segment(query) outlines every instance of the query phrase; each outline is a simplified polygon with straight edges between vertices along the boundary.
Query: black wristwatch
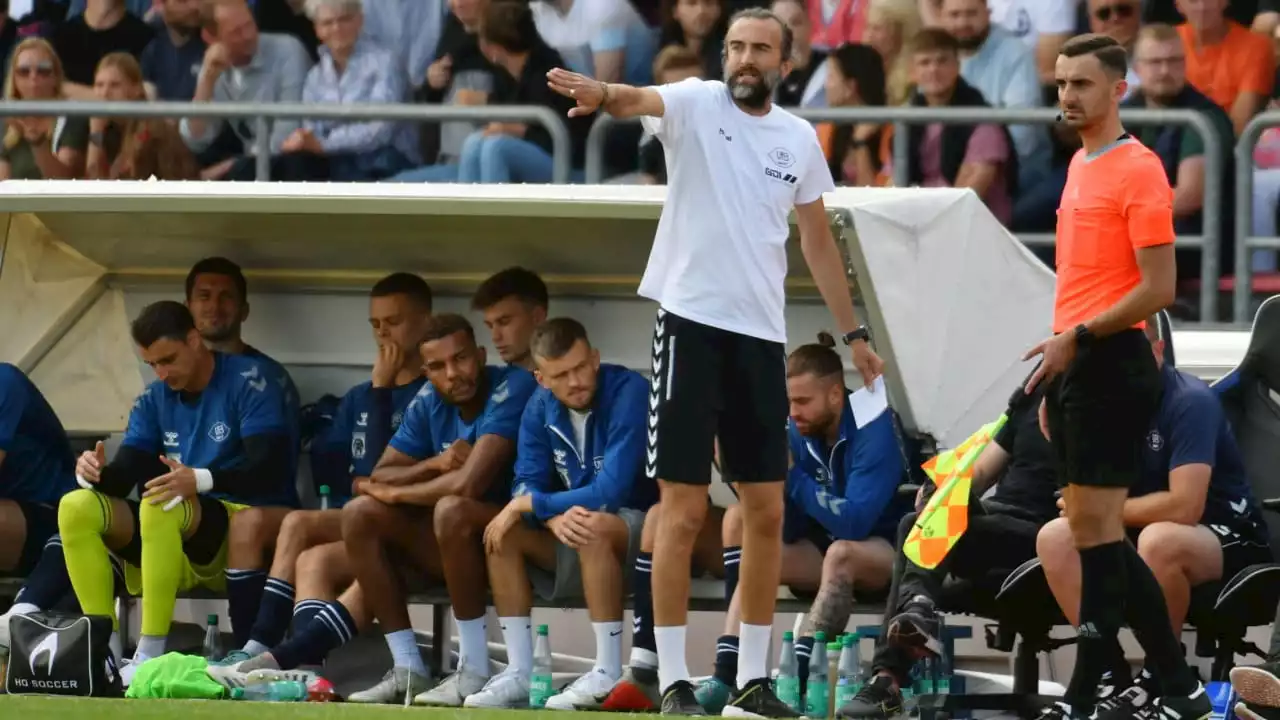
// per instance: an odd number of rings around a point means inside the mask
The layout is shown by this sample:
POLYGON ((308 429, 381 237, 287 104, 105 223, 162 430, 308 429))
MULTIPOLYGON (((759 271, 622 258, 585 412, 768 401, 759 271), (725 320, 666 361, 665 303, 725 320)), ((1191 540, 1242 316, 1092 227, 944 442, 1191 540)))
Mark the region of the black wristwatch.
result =
POLYGON ((848 346, 858 341, 869 341, 869 330, 864 324, 850 332, 843 335, 842 339, 844 344, 848 346))
POLYGON ((1094 334, 1082 323, 1074 327, 1074 333, 1076 344, 1078 348, 1085 348, 1092 344, 1095 338, 1094 334))

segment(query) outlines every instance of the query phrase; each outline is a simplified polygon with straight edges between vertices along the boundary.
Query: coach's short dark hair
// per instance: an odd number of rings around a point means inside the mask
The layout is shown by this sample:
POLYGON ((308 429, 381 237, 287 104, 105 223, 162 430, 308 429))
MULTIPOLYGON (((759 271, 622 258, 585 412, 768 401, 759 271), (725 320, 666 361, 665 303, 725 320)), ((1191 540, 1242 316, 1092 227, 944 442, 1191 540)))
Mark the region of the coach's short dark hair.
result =
POLYGON ((420 342, 424 343, 442 339, 460 332, 465 334, 471 342, 475 343, 475 335, 473 326, 466 318, 460 315, 451 313, 433 315, 428 321, 420 342))
POLYGON ((131 324, 131 337, 139 347, 147 348, 162 339, 184 341, 195 328, 193 317, 186 306, 176 301, 166 300, 153 303, 144 308, 131 324))
POLYGON ((910 53, 946 52, 950 54, 958 56, 960 51, 960 45, 956 38, 946 31, 939 28, 924 28, 916 33, 910 40, 908 44, 910 53))
POLYGON ((407 297, 425 311, 430 313, 432 309, 433 297, 431 289, 427 282, 416 274, 401 272, 397 272, 380 279, 373 287, 370 292, 370 298, 386 297, 393 295, 403 295, 407 297))
POLYGON ((509 297, 516 297, 527 305, 547 309, 549 302, 548 290, 545 283, 537 273, 522 267, 512 267, 503 270, 486 279, 477 289, 472 298, 472 309, 483 311, 509 297))
POLYGON ((1114 39, 1105 35, 1091 33, 1076 36, 1063 43, 1059 54, 1064 57, 1072 58, 1090 55, 1096 56, 1104 70, 1114 77, 1120 78, 1127 74, 1128 66, 1128 55, 1123 46, 1114 39))
POLYGON ((532 336, 530 345, 531 353, 536 357, 554 360, 562 357, 573 348, 578 341, 589 344, 586 328, 578 321, 567 316, 548 320, 537 327, 532 336))
MULTIPOLYGON (((770 9, 758 7, 752 7, 737 11, 731 16, 727 27, 731 27, 740 20, 771 20, 779 25, 781 32, 781 57, 784 61, 792 59, 794 40, 794 35, 789 25, 770 9)), ((727 46, 723 52, 727 53, 727 46)))
POLYGON ((227 258, 214 256, 202 259, 193 265, 186 278, 185 285, 186 299, 190 300, 197 277, 203 274, 212 274, 231 278, 239 294, 241 302, 247 301, 247 281, 240 266, 227 258))
POLYGON ((527 0, 495 0, 490 3, 483 16, 479 33, 480 38, 513 53, 525 53, 532 50, 539 38, 538 32, 527 0))
POLYGON ((836 340, 828 333, 820 331, 816 343, 802 345, 792 352, 787 361, 787 378, 811 374, 820 379, 824 379, 835 376, 842 376, 844 368, 841 358, 834 349, 836 340))

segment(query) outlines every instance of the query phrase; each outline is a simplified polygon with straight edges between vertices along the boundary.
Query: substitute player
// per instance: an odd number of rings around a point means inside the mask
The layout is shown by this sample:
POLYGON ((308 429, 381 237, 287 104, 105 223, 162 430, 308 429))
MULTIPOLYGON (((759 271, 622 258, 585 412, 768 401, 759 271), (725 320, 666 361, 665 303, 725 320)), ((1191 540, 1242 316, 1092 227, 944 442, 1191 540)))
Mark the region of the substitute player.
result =
POLYGON ((1059 465, 1065 508, 1082 570, 1076 664, 1065 698, 1045 709, 1043 718, 1087 717, 1093 714, 1097 689, 1119 629, 1127 623, 1145 650, 1148 663, 1164 686, 1152 714, 1189 720, 1208 717, 1213 708, 1190 670, 1169 622, 1164 596, 1152 573, 1126 538, 1122 512, 1130 488, 1140 477, 1144 440, 1160 401, 1161 375, 1143 329, 1146 320, 1174 300, 1175 270, 1172 192, 1158 157, 1123 130, 1117 106, 1126 93, 1126 52, 1114 39, 1098 35, 1083 35, 1065 43, 1057 60, 1056 77, 1063 120, 1078 131, 1084 145, 1071 162, 1061 204, 1057 234, 1057 286, 1052 337, 1033 348, 1026 357, 1042 356, 1042 362, 1027 383, 1029 393, 1041 382, 1049 383, 1040 409, 1042 429, 1051 442, 1059 465))
POLYGON ((803 255, 866 384, 872 382, 883 364, 868 345, 868 331, 857 324, 840 253, 832 238, 821 196, 834 187, 813 126, 771 103, 771 93, 792 68, 792 31, 780 18, 765 9, 743 9, 731 19, 724 46, 724 82, 693 79, 659 87, 641 88, 601 82, 559 68, 547 73, 550 88, 577 101, 571 117, 604 109, 616 117, 640 117, 664 145, 670 187, 639 294, 660 303, 655 327, 646 473, 661 483, 661 521, 653 560, 654 618, 663 714, 705 715, 689 682, 685 646, 691 551, 706 513, 715 437, 719 437, 724 471, 737 480, 745 524, 741 574, 743 597, 738 689, 723 712, 732 715, 795 716, 771 691, 767 677, 767 655, 780 572, 784 481, 787 471, 784 293, 790 210, 796 210, 803 255))

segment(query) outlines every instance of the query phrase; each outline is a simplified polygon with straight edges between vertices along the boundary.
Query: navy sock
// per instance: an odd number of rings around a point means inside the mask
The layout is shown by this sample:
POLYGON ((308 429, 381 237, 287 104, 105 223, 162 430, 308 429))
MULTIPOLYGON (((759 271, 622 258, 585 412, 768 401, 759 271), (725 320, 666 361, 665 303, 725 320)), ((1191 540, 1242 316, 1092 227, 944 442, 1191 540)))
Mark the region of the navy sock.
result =
POLYGON ((46 541, 39 559, 16 596, 15 603, 19 602, 28 603, 46 611, 54 609, 63 600, 73 596, 73 592, 65 561, 60 536, 54 535, 46 541))
POLYGON ((234 646, 238 648, 243 646, 249 639, 262 600, 267 574, 264 570, 239 570, 229 569, 225 571, 228 597, 228 612, 233 634, 234 646))
POLYGON ((809 669, 809 664, 810 658, 814 644, 814 638, 810 636, 798 638, 795 643, 795 647, 797 663, 797 675, 802 695, 806 686, 809 669))
POLYGON ((314 620, 317 614, 327 606, 328 602, 321 600, 310 599, 300 601, 295 605, 292 615, 292 624, 293 634, 298 634, 314 620))
POLYGON ((357 631, 356 623, 346 608, 339 601, 325 604, 305 626, 296 628, 294 636, 272 649, 271 654, 281 669, 293 669, 303 665, 320 665, 329 653, 354 638, 357 631))
POLYGON ((739 580, 739 570, 741 555, 741 546, 727 546, 723 548, 724 580, 725 603, 731 602, 739 580))
POLYGON ((652 584, 652 553, 642 551, 637 554, 634 568, 633 591, 633 636, 632 647, 648 651, 656 655, 656 644, 653 627, 652 584))
POLYGON ((714 669, 714 676, 729 687, 736 687, 738 667, 739 638, 734 635, 723 635, 718 638, 714 669))
POLYGON ((289 582, 275 578, 267 578, 256 618, 250 630, 249 639, 268 647, 274 646, 282 641, 288 629, 294 609, 295 589, 289 582))

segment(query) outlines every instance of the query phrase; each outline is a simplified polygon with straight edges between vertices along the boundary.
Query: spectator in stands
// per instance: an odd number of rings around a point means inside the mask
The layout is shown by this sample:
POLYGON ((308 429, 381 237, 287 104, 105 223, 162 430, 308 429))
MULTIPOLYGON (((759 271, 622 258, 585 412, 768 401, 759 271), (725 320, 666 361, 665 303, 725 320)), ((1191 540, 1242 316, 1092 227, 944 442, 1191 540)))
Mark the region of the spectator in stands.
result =
POLYGON ((1139 9, 1139 0, 1086 0, 1089 28, 1090 32, 1109 36, 1125 48, 1131 59, 1126 76, 1130 95, 1138 88, 1141 82, 1132 59, 1140 25, 1139 9))
MULTIPOLYGON (((94 117, 89 122, 89 141, 86 162, 86 176, 91 179, 172 180, 193 180, 199 178, 199 169, 195 159, 184 143, 178 130, 172 123, 163 119, 141 119, 94 117)), ((94 81, 94 93, 97 100, 141 102, 146 100, 143 76, 137 60, 126 52, 110 53, 101 60, 94 81)))
POLYGON ((216 353, 206 347, 189 311, 179 303, 164 300, 144 308, 130 329, 142 357, 160 377, 141 394, 132 411, 123 443, 109 465, 101 446, 80 456, 75 472, 96 489, 76 489, 64 497, 59 508, 59 526, 71 580, 84 613, 115 617, 111 552, 132 565, 126 574, 131 593, 143 595, 141 637, 131 665, 120 672, 126 686, 138 664, 164 654, 177 594, 201 584, 221 589, 228 564, 228 530, 231 517, 258 504, 287 504, 294 493, 292 471, 296 453, 284 413, 284 392, 259 361, 247 356, 216 353), (123 500, 134 488, 143 489, 140 502, 123 500))
MULTIPOLYGON (((704 78, 705 66, 699 57, 687 48, 679 46, 667 46, 660 51, 654 63, 654 72, 655 82, 660 85, 675 83, 690 78, 704 78)), ((656 137, 646 129, 640 141, 639 160, 639 170, 634 179, 641 184, 654 184, 665 185, 667 181, 667 173, 664 148, 656 137)), ((609 182, 624 182, 632 178, 623 177, 609 182)))
POLYGON ((639 85, 649 85, 651 66, 656 51, 652 32, 628 0, 534 0, 529 3, 537 33, 545 43, 558 52, 570 68, 601 81, 639 85))
POLYGON ((411 404, 363 492, 343 508, 343 537, 359 584, 390 648, 394 666, 376 686, 348 696, 349 702, 398 703, 431 688, 430 678, 419 654, 401 583, 401 570, 388 560, 388 549, 402 550, 414 567, 446 582, 460 637, 459 666, 487 675, 489 662, 485 625, 486 583, 482 537, 485 527, 511 498, 510 486, 521 415, 537 384, 523 368, 486 366, 484 350, 477 346, 472 325, 459 315, 436 315, 429 324, 421 348, 428 385, 411 404))
POLYGON ((124 0, 88 0, 84 13, 68 19, 53 34, 52 43, 63 63, 65 71, 63 92, 69 99, 84 100, 93 99, 93 87, 96 68, 103 57, 114 52, 125 52, 137 58, 152 40, 156 32, 149 25, 127 11, 124 0))
POLYGON ((1251 27, 1253 31, 1268 37, 1272 37, 1277 29, 1280 28, 1280 0, 1260 0, 1257 14, 1255 16, 1251 27))
MULTIPOLYGON (((89 130, 88 119, 82 116, 57 117, 11 117, 7 119, 0 154, 0 179, 67 179, 80 177, 83 171, 89 130)), ((23 39, 15 48, 6 78, 4 92, 5 100, 62 100, 63 70, 58 55, 46 40, 36 37, 23 39)))
MULTIPOLYGON (((1033 54, 1026 46, 1001 27, 992 27, 985 0, 941 0, 942 27, 958 41, 961 54, 961 75, 966 83, 981 94, 987 105, 999 108, 1030 108, 1042 106, 1042 94, 1033 54)), ((1050 157, 1048 136, 1043 126, 1015 125, 1009 127, 1018 160, 1018 174, 1012 178, 1019 186, 1032 186, 1047 174, 1050 157)))
MULTIPOLYGON (((803 594, 817 593, 796 640, 797 672, 803 693, 814 632, 821 631, 832 637, 844 630, 851 614, 855 591, 878 592, 889 587, 894 559, 893 539, 904 508, 894 501, 897 488, 904 478, 905 468, 892 413, 884 412, 858 427, 844 382, 844 366, 831 336, 823 333, 816 344, 803 345, 792 352, 787 361, 787 381, 790 406, 789 439, 792 464, 786 482, 781 583, 803 594)), ((739 559, 742 553, 743 523, 740 504, 726 511, 724 529, 725 598, 732 608, 725 618, 725 633, 718 640, 714 675, 699 684, 696 694, 700 705, 713 716, 721 713, 737 683, 739 617, 735 617, 739 559)))
MULTIPOLYGON (((297 102, 301 100, 306 74, 310 67, 310 59, 300 42, 291 36, 260 33, 246 0, 204 0, 201 10, 202 33, 208 45, 193 98, 194 102, 297 102)), ((226 160, 206 170, 205 176, 212 179, 231 178, 252 178, 255 152, 255 122, 250 117, 229 121, 235 135, 241 140, 245 156, 226 160)), ((228 121, 218 119, 183 118, 179 124, 184 138, 193 152, 201 152, 211 145, 228 121)), ((273 154, 280 152, 285 141, 302 123, 294 120, 268 121, 270 132, 268 146, 273 154)))
MULTIPOLYGON (((307 120, 285 140, 281 148, 284 155, 273 157, 273 176, 347 182, 383 179, 419 163, 415 130, 410 124, 384 120, 350 121, 307 120), (278 164, 283 172, 274 172, 278 164)), ((407 100, 408 84, 394 55, 360 38, 363 0, 307 0, 306 11, 315 24, 317 35, 323 44, 319 62, 307 73, 302 100, 309 104, 396 104, 407 100)))
POLYGON ((1250 119, 1262 109, 1274 86, 1275 58, 1269 43, 1265 37, 1248 31, 1244 26, 1226 17, 1227 0, 1178 0, 1177 7, 1188 20, 1177 28, 1186 52, 1186 78, 1194 86, 1221 106, 1231 117, 1236 133, 1240 132, 1250 119))
POLYGON ((512 499, 483 530, 489 578, 509 657, 505 671, 484 683, 487 668, 479 673, 462 665, 450 680, 414 701, 419 704, 456 706, 465 696, 465 707, 500 708, 528 707, 533 658, 531 613, 534 591, 545 600, 585 598, 596 641, 595 667, 546 701, 546 708, 571 711, 608 693, 621 676, 625 561, 638 550, 645 511, 657 500, 657 484, 643 475, 649 383, 642 375, 617 365, 601 365, 598 351, 591 347, 582 324, 566 317, 540 324, 531 341, 541 388, 535 391, 524 412, 520 428, 512 499))
MULTIPOLYGON (((1142 476, 1124 504, 1124 521, 1130 537, 1162 589, 1175 633, 1180 633, 1190 605, 1192 588, 1203 583, 1229 579, 1249 565, 1272 562, 1268 528, 1248 483, 1241 454, 1215 391, 1193 375, 1178 370, 1164 361, 1164 340, 1160 337, 1158 317, 1150 318, 1145 329, 1161 372, 1163 394, 1142 458, 1142 476)), ((1077 625, 1080 600, 1080 560, 1065 517, 1049 522, 1039 533, 1036 548, 1050 587, 1068 621, 1077 625)), ((1161 695, 1158 681, 1146 669, 1132 682, 1141 692, 1111 692, 1098 706, 1098 716, 1120 712, 1127 718, 1161 695)), ((1116 643, 1112 665, 1123 666, 1123 655, 1116 643)))
MULTIPOLYGON (((1280 202, 1280 126, 1263 130, 1253 151, 1253 203, 1252 232, 1254 236, 1273 237, 1277 235, 1277 207, 1280 202)), ((1263 257, 1262 268, 1255 262, 1255 270, 1271 271, 1275 269, 1275 251, 1254 250, 1254 258, 1263 257)), ((1269 109, 1280 109, 1280 104, 1274 99, 1269 102, 1269 109)))
POLYGON ((57 506, 61 497, 74 488, 74 457, 68 437, 59 419, 43 395, 22 370, 11 364, 0 362, 0 576, 27 577, 28 581, 15 600, 15 606, 0 618, 0 653, 7 653, 9 617, 51 607, 70 591, 70 586, 59 572, 32 575, 38 560, 48 566, 50 559, 56 565, 60 560, 61 548, 57 533, 57 506))
POLYGON ((334 618, 349 618, 354 614, 331 600, 355 580, 342 539, 342 506, 359 493, 402 420, 408 406, 425 384, 418 342, 433 308, 430 286, 417 275, 396 272, 378 281, 370 291, 369 320, 377 350, 370 380, 352 387, 341 400, 331 426, 311 443, 312 473, 316 486, 329 488, 330 509, 293 511, 285 518, 277 538, 269 578, 247 642, 224 659, 221 675, 246 673, 258 666, 291 668, 320 661, 343 641, 335 626, 351 627, 356 623, 333 623, 334 618), (272 658, 241 665, 236 664, 268 652, 272 658), (281 646, 292 619, 294 638, 281 646))
MULTIPOLYGON (((566 116, 575 103, 549 90, 546 80, 547 72, 564 64, 561 54, 540 39, 528 5, 518 0, 495 0, 488 5, 480 32, 481 49, 493 64, 506 73, 505 81, 500 83, 492 101, 496 105, 538 105, 548 107, 567 121, 572 166, 580 168, 584 162, 586 137, 592 122, 589 116, 566 116)), ((459 164, 458 181, 465 183, 548 183, 554 178, 551 134, 538 123, 492 123, 471 135, 463 143, 459 164)))
MULTIPOLYGON (((155 0, 125 0, 124 5, 128 12, 145 21, 150 21, 150 15, 156 10, 155 0)), ((71 0, 68 7, 66 18, 70 19, 85 13, 91 0, 71 0)))
POLYGON ((307 16, 305 10, 305 0, 252 0, 251 5, 254 17, 260 32, 292 36, 300 41, 313 62, 318 60, 317 50, 321 41, 317 38, 314 24, 307 16))
POLYGON ((886 75, 887 105, 898 106, 907 104, 913 91, 911 59, 906 49, 907 42, 923 27, 916 0, 871 0, 868 23, 864 41, 879 53, 886 75))
MULTIPOLYGON (((780 81, 775 89, 773 102, 782 107, 805 106, 822 106, 824 85, 821 74, 825 67, 826 54, 813 48, 810 42, 811 27, 808 12, 803 0, 774 0, 771 6, 772 11, 791 29, 793 37, 792 56, 792 70, 780 81)), ((722 77, 721 71, 707 77, 722 77)))
POLYGON ((661 51, 673 46, 686 48, 699 56, 703 63, 703 71, 707 77, 720 77, 723 71, 722 60, 724 35, 727 27, 727 18, 723 0, 664 0, 662 9, 663 19, 659 44, 661 51))
MULTIPOLYGON (((1128 107, 1191 109, 1201 112, 1215 128, 1223 147, 1228 148, 1233 144, 1234 134, 1230 117, 1212 100, 1186 82, 1186 52, 1174 27, 1158 23, 1142 27, 1133 54, 1140 81, 1139 91, 1123 103, 1128 107)), ((1175 228, 1179 235, 1200 235, 1202 231, 1202 214, 1205 178, 1205 141, 1196 130, 1181 125, 1159 126, 1142 125, 1134 132, 1141 142, 1151 148, 1161 160, 1170 183, 1174 189, 1173 207, 1175 228)), ((1177 256, 1178 271, 1181 278, 1198 278, 1200 274, 1200 251, 1191 249, 1177 256)), ((1222 259, 1229 260, 1223 267, 1233 267, 1234 251, 1222 259)))
POLYGON ((989 0, 991 22, 1002 27, 1012 36, 1021 40, 1033 51, 1041 84, 1047 86, 1055 85, 1054 70, 1058 54, 1063 43, 1076 33, 1078 0, 989 0))
MULTIPOLYGON (((811 45, 820 50, 826 52, 848 43, 863 41, 869 14, 869 3, 864 0, 806 0, 811 26, 811 45)), ((750 6, 750 2, 742 5, 750 6)))
MULTIPOLYGON (((494 90, 495 69, 480 51, 478 31, 489 0, 450 0, 451 13, 446 20, 434 61, 427 69, 425 81, 414 97, 416 101, 429 104, 476 106, 487 104, 494 90)), ((467 137, 478 129, 476 123, 465 121, 440 122, 421 126, 420 139, 422 157, 435 161, 430 164, 402 172, 390 179, 399 182, 451 182, 457 179, 461 149, 467 137)))
MULTIPOLYGON (((1016 169, 1020 158, 1012 151, 1009 130, 997 124, 967 126, 932 123, 926 126, 909 127, 909 184, 927 187, 968 187, 981 197, 995 216, 1005 224, 1010 220, 1012 209, 1012 189, 1017 181, 1016 169)), ((944 107, 988 107, 981 93, 960 77, 959 42, 944 30, 926 27, 913 39, 911 50, 917 91, 911 102, 915 106, 944 107)), ((966 2, 970 0, 946 0, 946 2, 966 2)))
POLYGON ((198 78, 202 68, 207 47, 201 32, 200 0, 160 0, 158 7, 163 26, 143 51, 140 60, 144 77, 149 86, 148 95, 159 100, 189 102, 194 97, 198 78))
POLYGON ((428 68, 437 57, 436 51, 442 40, 442 34, 449 8, 445 0, 380 0, 369 3, 365 9, 364 38, 370 40, 378 47, 392 50, 404 65, 405 73, 413 87, 421 87, 426 81, 428 68))
POLYGON ((902 688, 911 688, 911 669, 921 654, 938 656, 942 651, 937 607, 944 580, 949 576, 972 579, 1011 572, 1035 556, 1038 529, 1059 515, 1055 502, 1057 479, 1052 449, 1041 431, 1038 414, 1043 387, 1028 396, 1018 387, 1005 425, 982 451, 972 469, 968 528, 937 568, 929 569, 915 564, 905 554, 902 546, 928 496, 935 488, 925 485, 917 497, 916 512, 907 514, 899 523, 893 594, 888 600, 872 663, 872 677, 838 713, 839 717, 863 720, 885 720, 902 712, 902 688))
POLYGON ((490 330, 492 343, 505 363, 532 371, 536 369, 530 348, 534 330, 546 320, 549 302, 548 290, 543 280, 536 273, 521 267, 511 267, 498 272, 481 283, 472 297, 472 309, 483 313, 485 326, 490 330))
MULTIPOLYGON (((888 180, 881 175, 881 169, 888 150, 891 127, 872 122, 853 124, 819 123, 817 130, 834 179, 840 185, 866 186, 883 185, 888 180)), ((826 87, 827 104, 831 107, 881 107, 886 105, 886 82, 880 54, 869 45, 849 44, 836 49, 827 60, 826 87)))

